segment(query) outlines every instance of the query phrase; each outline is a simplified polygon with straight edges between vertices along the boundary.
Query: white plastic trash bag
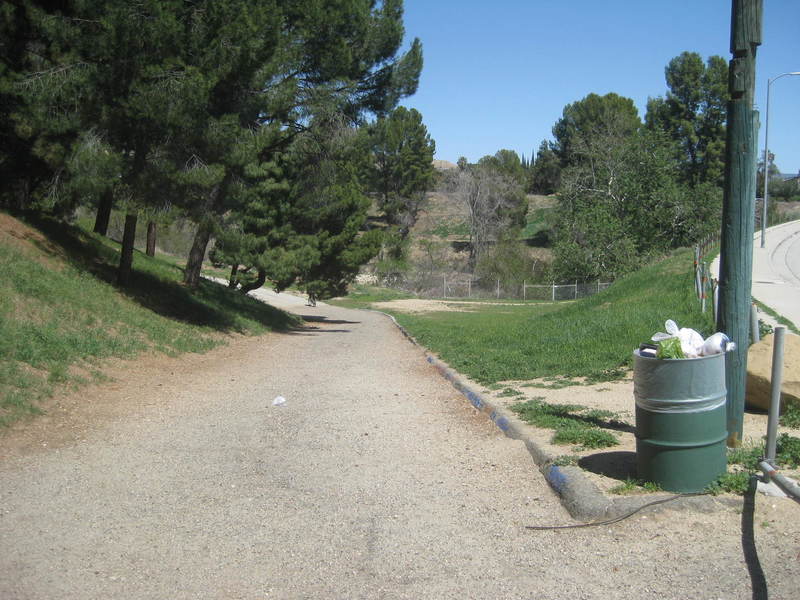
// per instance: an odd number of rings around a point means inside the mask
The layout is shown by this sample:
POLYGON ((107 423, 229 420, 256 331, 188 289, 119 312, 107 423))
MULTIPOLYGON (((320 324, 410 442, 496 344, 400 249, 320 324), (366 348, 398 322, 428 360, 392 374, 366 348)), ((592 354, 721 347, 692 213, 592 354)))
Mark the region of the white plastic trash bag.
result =
POLYGON ((657 342, 670 338, 676 337, 680 340, 681 348, 685 358, 696 358, 701 355, 703 349, 704 341, 703 337, 695 330, 688 328, 679 328, 674 321, 670 319, 665 322, 666 333, 662 332, 658 332, 651 337, 652 341, 657 342))

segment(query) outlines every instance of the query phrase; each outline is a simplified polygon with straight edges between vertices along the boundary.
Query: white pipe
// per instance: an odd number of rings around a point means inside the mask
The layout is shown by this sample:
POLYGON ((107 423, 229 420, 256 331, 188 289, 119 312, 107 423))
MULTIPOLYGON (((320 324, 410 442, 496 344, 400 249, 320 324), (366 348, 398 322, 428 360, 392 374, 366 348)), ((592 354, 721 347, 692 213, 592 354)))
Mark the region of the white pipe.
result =
POLYGON ((791 496, 796 500, 800 500, 800 486, 795 482, 779 473, 770 463, 765 460, 759 463, 759 467, 764 474, 764 477, 767 482, 774 481, 787 495, 791 496))
POLYGON ((775 327, 773 342, 773 352, 771 382, 771 396, 768 417, 766 452, 765 460, 769 462, 774 462, 776 454, 776 445, 778 424, 780 413, 780 402, 782 382, 783 366, 784 342, 786 327, 780 325, 775 327))

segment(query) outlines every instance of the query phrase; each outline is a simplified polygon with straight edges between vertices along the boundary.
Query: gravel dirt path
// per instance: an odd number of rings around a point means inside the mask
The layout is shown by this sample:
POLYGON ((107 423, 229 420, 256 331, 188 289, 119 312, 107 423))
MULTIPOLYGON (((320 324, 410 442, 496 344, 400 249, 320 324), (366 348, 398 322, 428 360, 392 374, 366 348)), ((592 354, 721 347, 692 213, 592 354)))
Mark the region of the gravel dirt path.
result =
POLYGON ((569 517, 534 465, 522 443, 507 439, 443 380, 386 317, 375 313, 295 305, 292 309, 315 319, 307 330, 240 340, 202 356, 144 359, 112 370, 113 381, 58 400, 46 416, 7 433, 0 442, 0 599, 216 598, 501 598, 797 598, 800 575, 800 506, 790 501, 764 498, 711 513, 665 510, 643 513, 611 526, 555 531, 530 531, 524 526, 570 523, 569 517), (284 405, 272 406, 277 395, 287 398, 284 405))

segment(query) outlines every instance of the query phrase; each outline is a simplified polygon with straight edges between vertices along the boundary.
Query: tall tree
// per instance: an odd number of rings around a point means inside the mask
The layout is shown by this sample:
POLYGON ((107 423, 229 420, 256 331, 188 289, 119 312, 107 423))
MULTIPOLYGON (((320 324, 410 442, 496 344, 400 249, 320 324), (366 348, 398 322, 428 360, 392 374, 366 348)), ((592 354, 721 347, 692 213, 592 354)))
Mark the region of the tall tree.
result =
POLYGON ((510 229, 519 230, 524 224, 527 206, 523 188, 517 180, 495 168, 490 160, 482 164, 470 165, 462 169, 450 171, 444 183, 445 188, 459 200, 467 210, 470 233, 470 267, 474 269, 492 243, 496 243, 504 232, 510 229))
POLYGON ((668 89, 665 97, 649 98, 645 121, 648 129, 665 131, 676 145, 676 152, 680 161, 683 180, 692 185, 708 181, 721 186, 724 169, 726 105, 728 99, 728 69, 725 60, 719 56, 712 56, 704 63, 699 54, 692 52, 684 52, 671 60, 665 69, 665 76, 668 89))
MULTIPOLYGON (((290 4, 270 4, 274 13, 269 22, 281 26, 270 39, 269 56, 253 71, 237 68, 229 72, 231 80, 216 89, 220 98, 211 105, 235 113, 244 128, 277 125, 283 134, 273 147, 264 150, 267 156, 284 151, 294 137, 307 129, 314 115, 335 112, 357 122, 364 112, 386 113, 392 109, 400 98, 415 92, 422 63, 421 45, 417 39, 403 56, 396 55, 403 37, 402 0, 385 0, 381 2, 322 2, 318 0, 303 0, 290 4), (257 104, 257 110, 236 110, 236 102, 243 97, 252 98, 257 104)), ((197 283, 205 249, 215 228, 228 208, 227 196, 238 175, 236 169, 226 169, 224 178, 212 187, 202 211, 203 215, 186 267, 185 282, 191 286, 197 283)))
POLYGON ((415 109, 407 109, 401 105, 384 118, 380 118, 368 128, 368 137, 371 155, 367 163, 367 187, 377 193, 379 207, 384 211, 389 223, 399 226, 402 235, 406 235, 416 221, 432 183, 434 174, 433 161, 435 145, 422 121, 422 115, 415 109))
POLYGON ((73 102, 80 96, 81 81, 73 75, 81 69, 69 44, 51 44, 46 31, 56 29, 63 18, 71 16, 73 8, 70 3, 42 0, 20 0, 0 3, 0 138, 3 142, 0 152, 0 178, 4 183, 0 192, 0 203, 27 209, 35 207, 50 209, 55 208, 61 195, 60 184, 65 178, 65 162, 79 131, 78 122, 59 100, 68 95, 73 102))
POLYGON ((497 151, 494 155, 488 155, 483 157, 479 160, 479 164, 484 165, 517 181, 519 184, 524 186, 525 180, 525 171, 521 160, 519 156, 515 151, 507 149, 502 149, 497 151))
POLYGON ((557 154, 553 149, 552 143, 544 139, 540 145, 534 161, 529 169, 528 190, 533 193, 548 195, 555 193, 560 184, 561 170, 561 164, 557 154))
POLYGON ((590 280, 600 278, 615 278, 637 267, 647 255, 690 243, 715 230, 719 223, 720 193, 713 185, 703 184, 691 189, 680 182, 679 168, 668 139, 660 132, 640 132, 622 139, 611 138, 603 149, 595 139, 595 154, 564 172, 557 213, 557 239, 554 249, 556 274, 565 280, 590 280))
POLYGON ((596 154, 597 144, 606 144, 610 135, 622 139, 635 133, 642 125, 636 108, 632 100, 612 93, 602 96, 592 93, 581 100, 565 106, 562 116, 553 127, 554 143, 553 148, 561 161, 562 166, 574 165, 583 161, 587 156, 596 154))
MULTIPOLYGON (((185 124, 184 115, 194 109, 198 91, 206 80, 189 60, 187 32, 191 31, 190 21, 203 11, 202 3, 176 0, 144 0, 134 3, 118 0, 76 0, 70 3, 70 15, 51 15, 38 19, 45 46, 51 48, 71 48, 52 69, 27 74, 26 84, 44 89, 37 99, 40 109, 59 116, 58 121, 76 120, 80 129, 93 131, 104 152, 114 155, 119 171, 107 174, 111 179, 105 188, 113 189, 127 214, 118 274, 119 283, 125 285, 130 277, 138 209, 149 204, 159 181, 163 180, 163 167, 169 167, 165 149, 175 130, 185 124)), ((82 135, 72 154, 79 156, 88 137, 82 135)), ((109 194, 102 194, 102 205, 107 211, 109 194)))
POLYGON ((364 147, 357 143, 355 131, 344 125, 331 121, 315 125, 296 137, 288 151, 280 155, 277 162, 253 164, 246 169, 248 180, 237 188, 244 200, 231 216, 232 226, 218 233, 212 257, 216 264, 227 264, 232 266, 230 285, 245 293, 269 281, 274 289, 280 290, 294 283, 307 291, 312 298, 324 298, 343 293, 362 265, 377 254, 381 241, 381 231, 363 232, 370 201, 359 186, 358 169, 364 147))

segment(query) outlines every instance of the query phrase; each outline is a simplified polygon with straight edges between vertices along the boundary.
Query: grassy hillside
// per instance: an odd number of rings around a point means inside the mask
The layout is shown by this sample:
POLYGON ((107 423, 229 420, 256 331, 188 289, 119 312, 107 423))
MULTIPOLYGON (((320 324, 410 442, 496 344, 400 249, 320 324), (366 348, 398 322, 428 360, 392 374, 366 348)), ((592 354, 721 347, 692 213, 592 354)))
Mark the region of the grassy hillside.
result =
POLYGON ((657 331, 663 331, 665 319, 674 319, 681 327, 692 327, 707 336, 714 331, 710 313, 702 314, 693 289, 693 254, 688 250, 682 250, 618 281, 605 291, 579 301, 559 304, 529 304, 514 306, 477 304, 472 312, 441 312, 422 314, 394 313, 399 322, 426 347, 439 355, 454 368, 483 383, 561 376, 574 377, 585 376, 595 379, 612 379, 623 374, 619 368, 631 364, 631 351, 657 331))
POLYGON ((39 412, 43 400, 64 387, 76 386, 102 377, 103 360, 110 357, 131 358, 142 352, 160 352, 172 355, 187 352, 203 352, 226 341, 228 333, 257 334, 269 330, 290 328, 298 324, 296 318, 251 298, 205 280, 194 293, 182 286, 180 268, 168 260, 148 257, 137 252, 134 261, 135 275, 131 286, 123 291, 113 285, 119 248, 116 243, 79 228, 48 221, 26 224, 0 211, 0 424, 10 424, 24 415, 39 412))

